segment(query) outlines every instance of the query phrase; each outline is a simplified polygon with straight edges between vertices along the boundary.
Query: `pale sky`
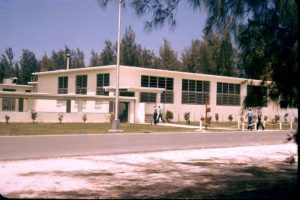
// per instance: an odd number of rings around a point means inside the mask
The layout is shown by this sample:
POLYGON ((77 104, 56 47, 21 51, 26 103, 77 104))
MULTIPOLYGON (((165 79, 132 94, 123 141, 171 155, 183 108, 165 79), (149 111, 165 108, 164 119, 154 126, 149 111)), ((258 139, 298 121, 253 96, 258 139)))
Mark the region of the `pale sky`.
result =
MULTIPOLYGON (((15 55, 15 60, 19 60, 21 55, 22 49, 28 49, 34 52, 38 60, 46 52, 50 57, 52 49, 56 51, 62 48, 66 45, 73 49, 78 48, 84 51, 85 57, 85 65, 89 64, 90 53, 92 49, 100 53, 103 48, 105 40, 109 40, 114 43, 117 39, 118 5, 115 1, 111 2, 106 9, 100 8, 96 0, 0 0, 0 54, 4 52, 5 48, 11 47, 15 55)), ((124 34, 125 28, 131 25, 136 35, 136 42, 146 48, 152 50, 157 54, 160 47, 163 43, 164 38, 170 41, 172 48, 177 51, 179 58, 184 48, 190 47, 192 39, 201 39, 206 18, 205 12, 194 11, 187 5, 185 0, 182 0, 178 11, 176 15, 177 23, 175 30, 170 30, 167 25, 160 29, 155 29, 149 33, 144 30, 145 17, 141 18, 137 17, 131 8, 127 6, 122 15, 122 35, 124 34)), ((124 1, 129 3, 129 0, 124 1)))

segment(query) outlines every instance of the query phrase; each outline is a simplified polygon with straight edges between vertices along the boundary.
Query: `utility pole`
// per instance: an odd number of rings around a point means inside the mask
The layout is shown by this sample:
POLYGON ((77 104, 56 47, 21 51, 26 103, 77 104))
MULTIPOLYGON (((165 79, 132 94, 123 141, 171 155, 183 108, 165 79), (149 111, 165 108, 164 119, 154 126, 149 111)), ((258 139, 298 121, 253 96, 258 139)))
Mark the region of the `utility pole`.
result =
POLYGON ((123 0, 119 0, 119 5, 118 22, 118 26, 117 51, 117 55, 116 74, 116 81, 115 100, 115 118, 112 124, 112 129, 108 131, 113 132, 121 132, 120 127, 119 112, 119 80, 120 56, 120 41, 121 23, 121 11, 123 0))

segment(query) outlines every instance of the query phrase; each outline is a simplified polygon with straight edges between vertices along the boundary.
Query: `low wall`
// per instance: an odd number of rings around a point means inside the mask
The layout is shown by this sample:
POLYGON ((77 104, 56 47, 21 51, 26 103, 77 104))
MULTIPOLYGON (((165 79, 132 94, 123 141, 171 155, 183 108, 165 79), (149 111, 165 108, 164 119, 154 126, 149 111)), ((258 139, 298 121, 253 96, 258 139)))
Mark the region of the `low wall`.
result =
MULTIPOLYGON (((110 120, 110 115, 108 114, 98 113, 63 113, 63 118, 62 122, 66 123, 73 122, 83 122, 82 118, 84 114, 86 114, 87 118, 86 123, 90 123, 109 122, 110 120)), ((5 122, 5 116, 7 115, 10 117, 9 122, 32 122, 31 116, 31 112, 1 112, 0 115, 0 122, 5 122)), ((58 118, 59 114, 60 113, 48 112, 38 112, 37 115, 35 122, 59 122, 58 118)))

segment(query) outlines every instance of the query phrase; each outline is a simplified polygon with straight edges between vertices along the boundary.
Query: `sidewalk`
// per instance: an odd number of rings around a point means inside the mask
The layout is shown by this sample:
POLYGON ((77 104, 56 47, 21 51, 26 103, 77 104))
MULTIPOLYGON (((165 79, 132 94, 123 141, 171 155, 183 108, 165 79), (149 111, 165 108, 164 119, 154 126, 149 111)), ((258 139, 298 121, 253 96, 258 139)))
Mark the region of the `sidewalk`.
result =
POLYGON ((225 148, 214 148, 187 150, 169 151, 112 155, 67 157, 17 161, 0 161, 0 193, 4 196, 11 198, 112 198, 118 199, 129 198, 167 198, 228 199, 272 199, 276 198, 287 199, 292 198, 296 183, 297 163, 287 163, 286 158, 297 155, 297 146, 293 143, 284 144, 225 148))

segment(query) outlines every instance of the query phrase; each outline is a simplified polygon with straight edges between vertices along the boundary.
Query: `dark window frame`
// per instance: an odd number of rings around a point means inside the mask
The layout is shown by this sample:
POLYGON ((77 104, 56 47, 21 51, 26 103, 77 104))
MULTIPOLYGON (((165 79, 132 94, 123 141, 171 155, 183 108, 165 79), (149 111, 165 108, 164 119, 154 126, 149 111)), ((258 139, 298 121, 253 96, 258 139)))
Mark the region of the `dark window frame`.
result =
MULTIPOLYGON (((171 104, 175 103, 174 102, 174 78, 167 77, 153 76, 142 75, 141 78, 141 87, 160 88, 164 89, 166 90, 161 93, 160 103, 171 104)), ((141 98, 141 100, 150 99, 148 98, 141 98)), ((144 101, 147 103, 155 103, 152 101, 148 102, 144 101)), ((148 96, 151 96, 152 94, 153 93, 149 93, 148 96)), ((145 91, 143 95, 147 95, 145 91)))
POLYGON ((108 96, 109 94, 110 93, 103 88, 104 87, 109 86, 110 84, 110 74, 108 73, 103 73, 101 74, 97 74, 96 93, 96 95, 101 95, 108 96))
POLYGON ((140 102, 145 103, 156 103, 157 95, 156 93, 145 92, 141 92, 140 95, 140 102))
POLYGON ((223 82, 217 82, 217 88, 216 90, 217 94, 216 105, 219 106, 240 106, 241 104, 240 88, 240 84, 229 83, 223 82))
POLYGON ((181 102, 182 104, 201 105, 210 104, 210 81, 197 80, 189 79, 182 79, 182 90, 181 94, 182 94, 181 102))
POLYGON ((76 78, 75 82, 76 84, 75 83, 76 87, 76 94, 82 94, 86 95, 87 93, 87 88, 88 76, 86 75, 77 75, 76 78))
POLYGON ((62 77, 58 77, 58 94, 67 94, 68 92, 68 76, 60 76, 62 77))

